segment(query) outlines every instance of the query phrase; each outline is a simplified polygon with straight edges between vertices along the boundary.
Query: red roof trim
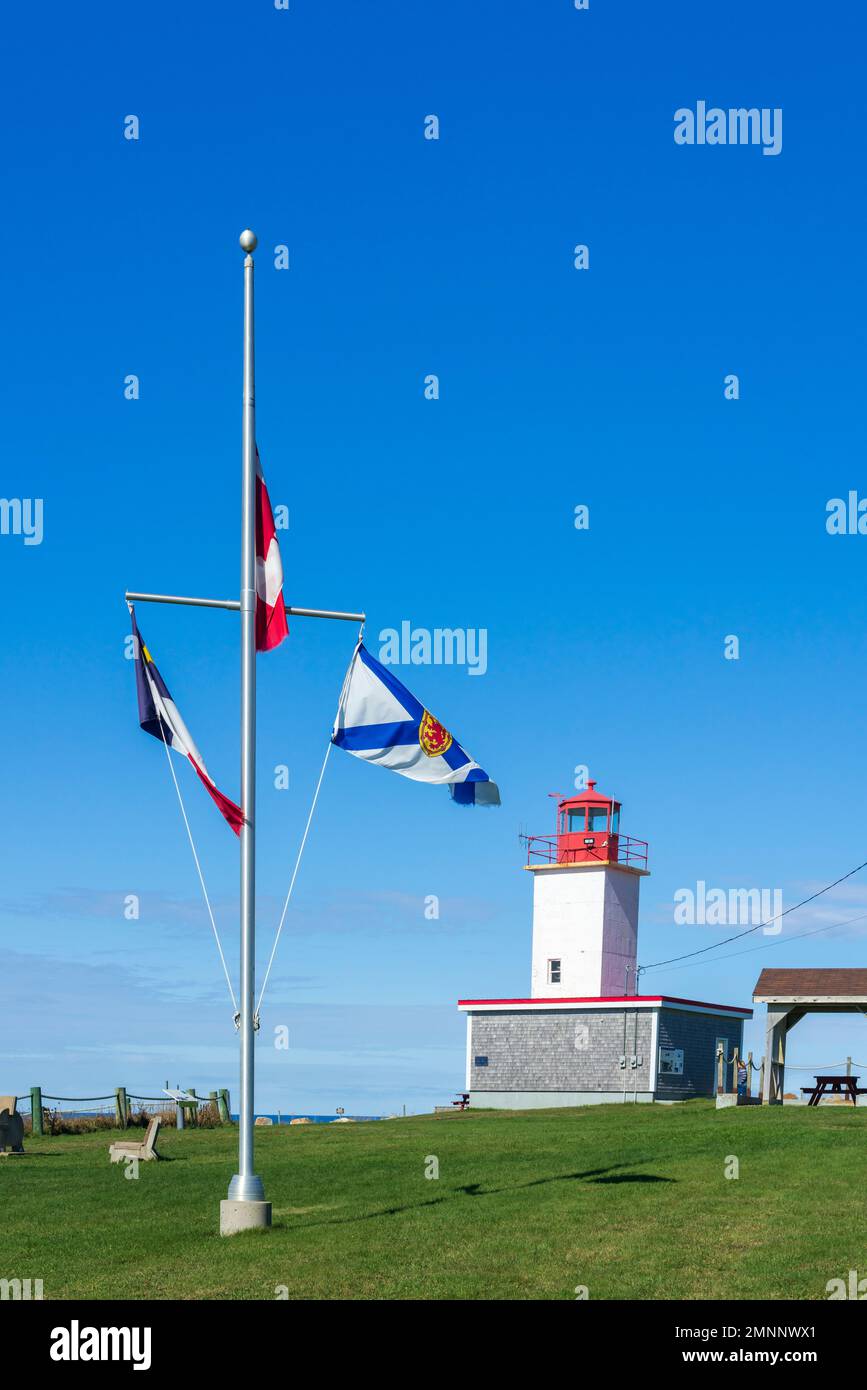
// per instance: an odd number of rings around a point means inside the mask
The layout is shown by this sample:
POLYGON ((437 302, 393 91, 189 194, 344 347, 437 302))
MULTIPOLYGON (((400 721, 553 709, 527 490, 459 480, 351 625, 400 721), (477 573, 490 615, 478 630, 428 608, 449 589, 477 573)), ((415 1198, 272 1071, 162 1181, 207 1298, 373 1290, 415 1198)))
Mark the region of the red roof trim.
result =
POLYGON ((729 1006, 671 996, 593 996, 589 997, 543 998, 462 999, 458 1000, 458 1006, 485 1005, 544 1005, 618 1003, 641 1003, 662 1005, 666 1003, 689 1005, 700 1008, 709 1008, 737 1013, 752 1014, 752 1009, 736 1006, 729 1006))

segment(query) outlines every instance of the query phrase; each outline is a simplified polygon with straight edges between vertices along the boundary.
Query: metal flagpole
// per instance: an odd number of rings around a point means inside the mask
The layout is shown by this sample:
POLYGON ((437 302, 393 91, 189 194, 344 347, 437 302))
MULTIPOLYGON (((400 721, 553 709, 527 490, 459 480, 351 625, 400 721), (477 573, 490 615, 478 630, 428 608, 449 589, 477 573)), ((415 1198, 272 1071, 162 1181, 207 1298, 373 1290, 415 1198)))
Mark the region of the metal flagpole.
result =
POLYGON ((253 252, 258 244, 253 231, 243 231, 239 242, 246 254, 244 264, 244 306, 241 587, 240 596, 241 632, 241 805, 245 818, 240 837, 240 1065, 239 1170, 230 1182, 227 1200, 221 1203, 221 1234, 231 1234, 243 1229, 271 1226, 271 1204, 265 1201, 263 1182, 255 1173, 253 1160, 255 931, 255 807, 256 679, 255 616, 256 586, 255 519, 256 468, 255 463, 254 286, 253 252))
MULTIPOLYGON (((242 528, 240 600, 222 599, 126 591, 126 600, 241 611, 241 804, 245 819, 240 838, 241 882, 240 939, 240 1050, 241 1092, 239 1122, 239 1168, 229 1185, 228 1198, 220 1203, 220 1234, 271 1226, 271 1204, 264 1199, 264 1185, 254 1171, 253 1138, 254 1133, 255 931, 255 743, 256 739, 255 642, 256 570, 255 537, 256 505, 253 257, 258 238, 248 229, 241 234, 240 245, 245 254, 242 464, 242 528)), ((363 612, 286 607, 287 615, 343 621, 366 621, 363 612)))

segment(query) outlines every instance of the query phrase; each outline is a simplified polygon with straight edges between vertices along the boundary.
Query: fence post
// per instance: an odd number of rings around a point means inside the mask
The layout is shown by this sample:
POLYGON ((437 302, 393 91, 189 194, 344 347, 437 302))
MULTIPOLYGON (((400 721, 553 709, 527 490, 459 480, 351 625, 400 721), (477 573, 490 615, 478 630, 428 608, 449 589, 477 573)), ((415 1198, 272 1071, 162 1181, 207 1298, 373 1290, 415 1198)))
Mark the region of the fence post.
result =
POLYGON ((724 1052, 722 1047, 719 1047, 717 1053, 717 1094, 724 1094, 724 1052))
POLYGON ((44 1137, 42 1097, 41 1087, 32 1087, 30 1092, 31 1104, 32 1135, 38 1137, 44 1137))
POLYGON ((115 1091, 115 1106, 117 1126, 125 1130, 128 1126, 128 1105, 126 1087, 118 1087, 115 1091))
POLYGON ((231 1123, 230 1116, 229 1092, 226 1088, 222 1088, 218 1093, 218 1107, 221 1123, 227 1124, 231 1123))
POLYGON ((760 1066, 759 1087, 759 1096, 762 1104, 764 1102, 764 1086, 765 1064, 765 1058, 764 1055, 760 1066))
POLYGON ((738 1087, 738 1077, 739 1049, 735 1044, 733 1051, 731 1063, 732 1067, 732 1082, 731 1089, 736 1095, 738 1087))
POLYGON ((751 1050, 748 1054, 747 1067, 746 1096, 751 1099, 752 1089, 753 1055, 751 1050))

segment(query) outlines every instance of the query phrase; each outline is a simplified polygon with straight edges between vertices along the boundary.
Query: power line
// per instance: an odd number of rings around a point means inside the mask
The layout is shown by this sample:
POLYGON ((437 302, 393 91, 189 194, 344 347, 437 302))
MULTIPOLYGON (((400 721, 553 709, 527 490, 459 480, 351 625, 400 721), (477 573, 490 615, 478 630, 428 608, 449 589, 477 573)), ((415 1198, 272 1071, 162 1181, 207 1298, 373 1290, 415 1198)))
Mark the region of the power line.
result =
MULTIPOLYGON (((735 958, 744 954, 749 954, 763 951, 779 945, 789 945, 798 940, 839 927, 863 920, 867 917, 867 912, 850 918, 829 923, 825 926, 791 936, 787 938, 782 936, 761 946, 738 952, 731 953, 715 959, 720 960, 735 958)), ((692 964, 678 965, 677 969, 695 968, 696 961, 692 964)), ((642 967, 647 970, 661 967, 642 967)))
POLYGON ((798 903, 769 919, 721 941, 695 951, 646 966, 638 967, 641 973, 668 965, 719 949, 725 945, 751 934, 786 916, 813 901, 848 879, 867 866, 867 859, 848 872, 798 903))

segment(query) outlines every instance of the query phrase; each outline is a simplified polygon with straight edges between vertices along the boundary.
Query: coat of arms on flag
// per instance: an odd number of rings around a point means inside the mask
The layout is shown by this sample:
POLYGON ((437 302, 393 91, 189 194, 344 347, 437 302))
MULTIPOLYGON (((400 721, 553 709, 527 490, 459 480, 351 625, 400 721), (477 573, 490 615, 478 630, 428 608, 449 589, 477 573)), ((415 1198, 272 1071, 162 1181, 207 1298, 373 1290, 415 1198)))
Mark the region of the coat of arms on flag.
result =
POLYGON ((500 805, 499 791, 488 775, 466 752, 447 729, 408 691, 406 687, 359 642, 352 659, 342 691, 332 736, 333 744, 362 759, 390 769, 414 780, 448 785, 453 799, 460 804, 500 805))

